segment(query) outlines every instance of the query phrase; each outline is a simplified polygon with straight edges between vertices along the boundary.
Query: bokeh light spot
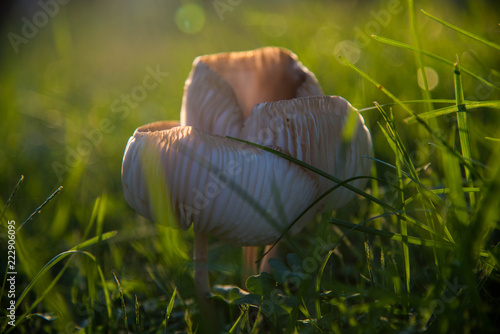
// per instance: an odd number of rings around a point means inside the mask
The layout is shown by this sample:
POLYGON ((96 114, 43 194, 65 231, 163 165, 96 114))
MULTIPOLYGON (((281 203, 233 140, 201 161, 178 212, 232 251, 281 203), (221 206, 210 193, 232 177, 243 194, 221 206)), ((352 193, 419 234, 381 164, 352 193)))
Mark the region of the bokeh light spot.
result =
POLYGON ((198 32, 203 28, 205 21, 205 13, 203 8, 196 4, 192 3, 188 3, 178 8, 175 14, 175 21, 180 30, 186 33, 190 34, 194 34, 198 32))
POLYGON ((361 51, 357 44, 352 41, 346 40, 340 42, 335 46, 334 50, 334 54, 338 59, 339 55, 343 57, 351 63, 354 64, 358 62, 360 58, 361 51))
MULTIPOLYGON (((430 67, 424 67, 428 85, 429 90, 433 90, 437 85, 439 81, 438 75, 436 71, 432 68, 430 67)), ((417 75, 418 84, 420 88, 425 89, 425 86, 423 77, 421 69, 419 67, 417 75)))

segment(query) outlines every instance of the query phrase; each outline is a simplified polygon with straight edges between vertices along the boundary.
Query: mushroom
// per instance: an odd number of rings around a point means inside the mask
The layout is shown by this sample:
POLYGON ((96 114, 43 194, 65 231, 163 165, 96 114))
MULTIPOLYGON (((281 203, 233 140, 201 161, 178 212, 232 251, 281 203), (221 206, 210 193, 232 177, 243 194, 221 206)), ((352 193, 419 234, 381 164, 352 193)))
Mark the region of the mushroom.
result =
MULTIPOLYGON (((298 97, 318 95, 324 95, 313 73, 301 64, 294 53, 282 48, 272 47, 267 47, 249 51, 222 53, 200 56, 193 61, 193 68, 186 82, 181 112, 181 125, 190 125, 217 135, 239 137, 244 123, 251 113, 253 106, 259 103, 272 101, 285 100, 298 97)), ((241 276, 246 277, 257 272, 256 262, 257 254, 257 247, 243 247, 245 273, 241 276)), ((268 258, 275 257, 276 247, 264 258, 261 264, 261 271, 269 271, 268 258)))
MULTIPOLYGON (((122 182, 126 200, 139 214, 152 221, 166 223, 173 227, 187 229, 192 225, 194 232, 194 258, 196 291, 201 300, 209 294, 207 238, 208 234, 238 246, 259 246, 272 244, 284 233, 295 234, 321 210, 339 208, 354 197, 354 192, 341 187, 325 198, 292 226, 289 225, 317 198, 335 184, 331 181, 317 175, 277 155, 226 137, 230 136, 267 146, 303 161, 343 180, 369 174, 372 162, 362 156, 371 156, 371 137, 362 117, 344 98, 333 96, 324 96, 313 74, 300 64, 294 54, 281 48, 265 48, 246 52, 227 53, 197 57, 186 84, 181 113, 181 124, 173 122, 158 122, 139 127, 128 141, 122 164, 122 182), (343 128, 347 122, 354 126, 354 135, 346 139, 343 128), (175 217, 175 223, 168 217, 175 217)), ((358 188, 365 186, 365 180, 357 179, 351 183, 358 188)))

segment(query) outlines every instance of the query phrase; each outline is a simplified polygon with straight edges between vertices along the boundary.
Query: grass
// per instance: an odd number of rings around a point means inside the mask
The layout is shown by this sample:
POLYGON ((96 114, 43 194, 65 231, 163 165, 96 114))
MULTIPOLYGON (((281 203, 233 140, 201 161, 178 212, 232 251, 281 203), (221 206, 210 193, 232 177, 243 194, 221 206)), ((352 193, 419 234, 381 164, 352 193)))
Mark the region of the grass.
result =
MULTIPOLYGON (((176 14, 183 2, 131 2, 116 4, 112 2, 61 4, 58 12, 15 52, 6 37, 0 52, 1 81, 0 99, 2 144, 0 148, 0 251, 7 255, 8 223, 15 220, 16 232, 15 296, 16 326, 10 327, 7 308, 10 302, 6 255, 1 257, 0 333, 52 333, 69 332, 96 333, 195 333, 201 320, 193 286, 192 231, 182 232, 141 219, 126 203, 121 192, 120 169, 124 146, 136 127, 157 120, 178 119, 184 83, 196 55, 274 45, 290 48, 318 78, 326 94, 342 95, 361 111, 374 139, 374 166, 367 189, 356 189, 357 199, 337 212, 324 213, 293 238, 284 237, 283 259, 272 262, 273 272, 250 277, 242 287, 241 249, 210 239, 210 279, 226 333, 398 332, 495 332, 499 324, 499 261, 498 236, 500 189, 500 79, 498 5, 495 1, 353 1, 263 2, 243 2, 219 16, 212 1, 197 2, 204 10, 204 21, 192 7, 176 14), (165 74, 145 96, 126 102, 142 84, 149 70, 158 68, 165 74), (416 76, 431 67, 440 81, 434 86, 429 75, 419 87, 416 76)), ((23 18, 34 15, 18 12, 3 26, 3 35, 22 32, 23 18)), ((350 184, 324 174, 344 186, 350 184)))

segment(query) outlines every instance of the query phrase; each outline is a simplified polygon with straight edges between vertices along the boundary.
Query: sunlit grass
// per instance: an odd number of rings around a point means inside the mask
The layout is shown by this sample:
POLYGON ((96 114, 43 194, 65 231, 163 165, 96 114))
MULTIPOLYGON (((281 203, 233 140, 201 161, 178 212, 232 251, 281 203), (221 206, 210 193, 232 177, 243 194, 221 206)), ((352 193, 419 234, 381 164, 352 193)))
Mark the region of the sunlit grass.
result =
MULTIPOLYGON (((143 2, 68 3, 15 53, 7 41, 1 51, 0 130, 2 137, 0 148, 1 252, 7 255, 7 221, 16 221, 16 328, 8 325, 7 273, 2 275, 0 331, 27 333, 81 332, 86 333, 143 332, 152 333, 195 332, 201 319, 193 287, 192 234, 149 223, 127 206, 121 190, 120 165, 126 143, 136 127, 157 120, 178 119, 184 84, 195 56, 214 52, 244 50, 271 44, 290 48, 317 77, 326 94, 342 95, 361 111, 374 140, 373 171, 367 189, 354 189, 358 198, 337 212, 321 214, 296 237, 283 236, 283 261, 273 261, 274 273, 250 277, 242 287, 241 249, 210 239, 210 271, 216 303, 227 333, 404 332, 494 332, 498 325, 498 235, 500 188, 500 74, 498 4, 491 2, 373 1, 242 2, 220 17, 211 1, 199 2, 193 19, 177 2, 143 2), (165 74, 143 99, 127 100, 156 65, 165 74), (419 87, 416 74, 429 66, 439 77, 434 89, 419 87), (187 31, 191 20, 197 31, 187 31)), ((22 30, 21 13, 3 27, 4 35, 22 30)), ((336 180, 338 187, 350 187, 348 180, 336 180)), ((0 266, 7 269, 7 257, 1 256, 0 266)))

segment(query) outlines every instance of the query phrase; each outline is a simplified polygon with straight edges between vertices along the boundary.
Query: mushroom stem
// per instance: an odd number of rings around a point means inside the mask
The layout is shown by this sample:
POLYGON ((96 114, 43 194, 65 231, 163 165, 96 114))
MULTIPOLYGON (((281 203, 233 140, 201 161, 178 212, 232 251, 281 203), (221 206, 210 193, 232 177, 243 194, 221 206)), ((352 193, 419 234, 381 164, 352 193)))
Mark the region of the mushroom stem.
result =
POLYGON ((201 315, 201 324, 200 333, 214 333, 218 331, 217 315, 215 311, 215 304, 209 299, 211 292, 208 274, 208 238, 207 234, 194 232, 194 272, 195 288, 201 315))
POLYGON ((266 249, 263 251, 268 253, 263 257, 261 262, 260 265, 260 272, 266 272, 271 273, 272 269, 271 265, 267 262, 271 259, 274 258, 278 259, 279 257, 279 243, 278 243, 271 249, 272 245, 268 245, 264 248, 266 249))
POLYGON ((258 247, 248 246, 244 247, 243 248, 243 266, 242 282, 242 286, 245 287, 246 281, 250 275, 256 275, 258 271, 257 262, 256 264, 257 257, 258 247))
POLYGON ((194 232, 194 272, 195 286, 197 295, 200 300, 202 304, 202 300, 206 300, 210 295, 210 287, 208 275, 208 237, 206 234, 194 232))

